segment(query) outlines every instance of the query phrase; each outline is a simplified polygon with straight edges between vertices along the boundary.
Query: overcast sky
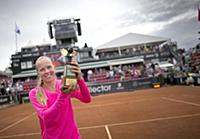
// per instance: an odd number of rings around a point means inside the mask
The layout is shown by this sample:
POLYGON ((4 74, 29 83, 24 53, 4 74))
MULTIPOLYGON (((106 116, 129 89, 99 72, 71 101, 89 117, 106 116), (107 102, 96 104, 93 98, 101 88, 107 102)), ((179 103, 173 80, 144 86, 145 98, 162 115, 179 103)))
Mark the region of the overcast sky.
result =
POLYGON ((187 48, 194 47, 198 42, 198 30, 200 30, 200 22, 197 21, 197 9, 199 1, 197 0, 0 0, 0 70, 3 70, 10 65, 10 60, 11 54, 14 54, 16 49, 15 44, 15 38, 14 25, 16 21, 22 35, 18 35, 18 49, 28 45, 40 44, 44 42, 51 42, 48 35, 47 24, 47 20, 61 19, 70 17, 79 18, 81 19, 82 35, 77 39, 79 40, 78 44, 81 48, 86 41, 89 46, 96 47, 123 35, 127 33, 137 33, 170 38, 174 41, 177 41, 179 48, 187 48))

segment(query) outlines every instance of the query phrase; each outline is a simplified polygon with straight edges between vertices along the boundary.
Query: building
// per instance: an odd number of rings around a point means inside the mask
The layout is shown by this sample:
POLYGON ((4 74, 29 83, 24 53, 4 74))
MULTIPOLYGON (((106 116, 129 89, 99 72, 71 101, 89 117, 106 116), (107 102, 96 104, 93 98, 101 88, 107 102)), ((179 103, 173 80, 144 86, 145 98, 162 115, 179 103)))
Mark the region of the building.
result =
MULTIPOLYGON (((158 63, 163 61, 167 61, 172 62, 176 55, 175 54, 177 46, 173 43, 167 43, 169 39, 158 37, 138 34, 129 33, 98 47, 96 54, 98 57, 98 59, 94 59, 93 52, 93 48, 86 45, 82 48, 74 47, 79 53, 77 60, 79 62, 82 69, 85 74, 87 74, 87 70, 91 70, 92 69, 105 67, 109 68, 110 66, 138 63, 158 63)), ((41 45, 31 46, 26 47, 22 47, 21 51, 11 56, 12 63, 11 65, 11 69, 13 72, 13 79, 21 79, 29 77, 34 78, 36 77, 35 65, 34 64, 37 58, 42 55, 46 55, 49 56, 57 67, 57 71, 60 76, 63 70, 63 65, 58 60, 61 55, 59 49, 62 48, 56 45, 46 44, 41 45)))
POLYGON ((171 61, 171 62, 177 59, 177 55, 176 50, 177 52, 177 45, 175 42, 171 42, 171 40, 167 38, 145 35, 141 34, 129 33, 122 36, 102 45, 98 47, 97 46, 97 51, 96 55, 101 59, 107 59, 120 58, 127 57, 138 58, 142 58, 146 63, 150 62, 157 63, 164 61, 171 61))
MULTIPOLYGON (((35 62, 38 57, 44 55, 48 56, 52 59, 53 63, 56 67, 57 74, 58 78, 63 76, 64 67, 62 59, 63 57, 60 52, 60 48, 64 48, 69 51, 72 48, 78 52, 78 54, 75 58, 80 65, 84 77, 86 82, 88 83, 92 93, 98 92, 100 88, 105 87, 101 84, 107 84, 111 90, 104 89, 99 92, 110 91, 116 91, 116 83, 121 83, 120 87, 124 89, 128 89, 140 87, 151 87, 153 82, 155 82, 154 77, 154 73, 150 76, 146 73, 149 69, 156 70, 156 65, 163 65, 160 67, 164 67, 166 65, 173 65, 174 61, 179 60, 176 53, 177 49, 177 44, 170 41, 170 39, 161 37, 130 33, 124 35, 109 42, 97 47, 95 56, 93 55, 94 51, 92 47, 88 47, 86 43, 82 48, 75 45, 78 40, 78 38, 81 34, 80 19, 69 18, 71 19, 62 19, 50 21, 48 22, 49 36, 52 40, 54 37, 57 45, 45 44, 22 47, 21 51, 11 56, 11 69, 13 73, 13 78, 14 82, 19 80, 24 81, 28 79, 36 80, 37 76, 37 73, 35 69, 35 62), (136 78, 131 74, 133 67, 138 73, 136 78), (165 62, 165 65, 160 63, 165 62), (123 87, 124 84, 127 87, 123 87)), ((28 91, 31 87, 26 87, 28 91)))

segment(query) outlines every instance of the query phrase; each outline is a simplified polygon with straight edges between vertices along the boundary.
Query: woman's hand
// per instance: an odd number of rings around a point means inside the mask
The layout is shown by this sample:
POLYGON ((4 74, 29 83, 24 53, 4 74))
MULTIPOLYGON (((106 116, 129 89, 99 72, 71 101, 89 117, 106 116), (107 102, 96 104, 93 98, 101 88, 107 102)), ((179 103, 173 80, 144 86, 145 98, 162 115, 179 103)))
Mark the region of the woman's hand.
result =
POLYGON ((70 85, 64 85, 63 81, 64 83, 64 79, 62 79, 61 84, 61 85, 60 89, 62 93, 66 94, 70 94, 75 90, 77 90, 77 85, 74 84, 70 85))
POLYGON ((61 86, 61 88, 60 89, 62 93, 67 94, 71 94, 75 89, 76 91, 77 86, 76 88, 76 85, 72 85, 68 86, 61 86))
POLYGON ((71 61, 71 66, 72 72, 76 73, 77 77, 76 75, 77 81, 81 79, 82 79, 82 74, 79 64, 77 62, 73 61, 72 63, 71 61))
MULTIPOLYGON (((64 85, 63 81, 67 79, 65 78, 62 79, 60 90, 62 90, 60 91, 66 94, 70 94, 74 91, 79 89, 78 85, 76 84, 68 85, 64 85)), ((76 75, 77 82, 78 81, 82 79, 82 73, 80 67, 78 63, 74 61, 72 61, 70 65, 72 67, 70 67, 73 73, 74 72, 76 75)))

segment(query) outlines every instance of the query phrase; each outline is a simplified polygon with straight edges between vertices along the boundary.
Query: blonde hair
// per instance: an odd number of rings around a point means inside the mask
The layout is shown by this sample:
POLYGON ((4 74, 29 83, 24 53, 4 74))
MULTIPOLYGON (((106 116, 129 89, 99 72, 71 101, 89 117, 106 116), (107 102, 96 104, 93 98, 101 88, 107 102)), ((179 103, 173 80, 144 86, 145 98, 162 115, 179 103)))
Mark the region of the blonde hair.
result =
POLYGON ((41 56, 36 60, 35 64, 36 68, 36 70, 38 70, 38 66, 42 60, 46 59, 52 62, 50 58, 46 56, 41 56))
POLYGON ((38 67, 41 61, 45 59, 51 61, 52 62, 50 58, 46 56, 41 56, 36 60, 35 65, 38 77, 37 75, 37 77, 36 81, 37 79, 37 86, 43 86, 44 83, 40 76, 39 77, 38 72, 38 67))

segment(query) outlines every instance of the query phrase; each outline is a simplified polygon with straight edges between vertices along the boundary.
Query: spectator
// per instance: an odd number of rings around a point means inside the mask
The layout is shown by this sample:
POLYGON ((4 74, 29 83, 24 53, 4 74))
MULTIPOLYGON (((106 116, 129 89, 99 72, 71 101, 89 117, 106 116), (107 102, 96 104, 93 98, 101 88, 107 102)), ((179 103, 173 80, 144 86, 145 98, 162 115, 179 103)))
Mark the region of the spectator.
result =
POLYGON ((194 81, 193 77, 189 74, 187 78, 186 83, 188 85, 194 85, 194 81))
POLYGON ((13 85, 12 85, 10 90, 11 92, 12 100, 14 100, 14 103, 18 102, 17 91, 15 86, 13 85))
POLYGON ((87 80, 90 81, 91 80, 91 76, 93 73, 93 71, 92 70, 88 70, 87 73, 87 80))
POLYGON ((0 89, 1 95, 5 95, 6 93, 6 89, 4 81, 2 84, 1 82, 1 88, 0 89))
POLYGON ((111 80, 114 76, 114 71, 115 70, 111 69, 109 71, 109 77, 111 80))

